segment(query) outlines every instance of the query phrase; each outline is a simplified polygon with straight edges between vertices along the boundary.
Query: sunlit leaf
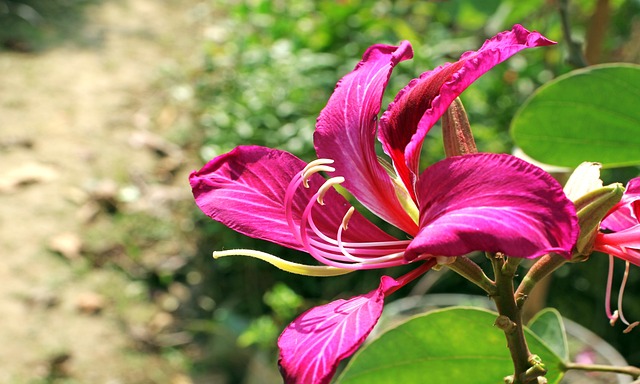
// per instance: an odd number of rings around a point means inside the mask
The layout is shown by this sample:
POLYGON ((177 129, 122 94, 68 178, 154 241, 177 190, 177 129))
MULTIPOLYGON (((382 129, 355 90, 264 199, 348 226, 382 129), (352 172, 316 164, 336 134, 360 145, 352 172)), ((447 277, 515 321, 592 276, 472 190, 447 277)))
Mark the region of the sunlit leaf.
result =
MULTIPOLYGON (((503 381, 504 377, 513 374, 513 366, 503 332, 493 325, 498 314, 490 311, 466 307, 455 307, 428 313, 415 317, 388 331, 357 353, 338 380, 337 384, 418 383, 495 384, 503 381)), ((562 375, 559 366, 561 359, 532 333, 526 329, 526 337, 531 351, 540 357, 548 370, 547 378, 549 383, 558 383, 562 375)))
POLYGON ((511 132, 515 142, 527 155, 543 163, 562 166, 574 167, 584 161, 600 162, 605 167, 613 167, 640 164, 640 110, 637 106, 640 95, 640 66, 628 64, 607 64, 574 71, 551 82, 540 88, 521 108, 514 118, 511 127, 511 132))

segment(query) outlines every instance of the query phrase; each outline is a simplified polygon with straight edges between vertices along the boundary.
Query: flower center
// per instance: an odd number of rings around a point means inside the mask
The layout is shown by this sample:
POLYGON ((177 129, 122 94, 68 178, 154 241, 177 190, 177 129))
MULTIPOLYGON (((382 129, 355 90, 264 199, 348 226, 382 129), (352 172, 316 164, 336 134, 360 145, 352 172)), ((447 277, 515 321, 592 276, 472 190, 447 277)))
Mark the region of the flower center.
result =
POLYGON ((294 214, 294 200, 300 187, 310 188, 309 180, 318 172, 335 172, 335 168, 330 166, 334 161, 330 159, 318 159, 311 162, 291 180, 285 194, 285 213, 289 227, 295 237, 315 259, 324 264, 338 268, 357 269, 368 269, 390 267, 405 264, 404 251, 411 240, 373 241, 344 241, 343 236, 356 209, 351 206, 344 215, 341 224, 337 225, 334 233, 326 233, 319 229, 313 218, 325 204, 325 197, 329 190, 345 181, 344 177, 338 176, 327 179, 317 190, 308 201, 298 221, 294 214))

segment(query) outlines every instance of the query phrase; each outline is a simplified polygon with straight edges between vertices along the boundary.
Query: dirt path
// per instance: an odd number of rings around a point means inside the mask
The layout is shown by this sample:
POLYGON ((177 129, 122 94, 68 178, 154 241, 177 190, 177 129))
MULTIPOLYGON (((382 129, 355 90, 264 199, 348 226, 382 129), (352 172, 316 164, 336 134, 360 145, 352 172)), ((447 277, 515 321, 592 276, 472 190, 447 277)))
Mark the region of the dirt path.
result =
MULTIPOLYGON (((157 159, 148 149, 136 145, 145 134, 154 135, 174 121, 173 117, 155 116, 159 96, 153 93, 162 68, 176 68, 198 51, 198 32, 193 16, 195 1, 124 0, 104 2, 89 9, 85 40, 86 46, 62 46, 37 54, 0 53, 0 248, 2 255, 0 266, 0 383, 38 382, 57 375, 70 377, 72 383, 189 383, 181 360, 135 349, 117 311, 125 311, 133 322, 158 321, 159 309, 147 300, 141 287, 114 269, 95 269, 75 257, 82 247, 79 235, 93 214, 86 204, 91 192, 104 187, 104 180, 121 181, 153 171, 157 159), (122 302, 134 306, 134 310, 117 308, 122 302), (51 247, 62 248, 63 256, 51 251, 51 247)), ((187 189, 178 191, 178 195, 188 197, 187 189)))

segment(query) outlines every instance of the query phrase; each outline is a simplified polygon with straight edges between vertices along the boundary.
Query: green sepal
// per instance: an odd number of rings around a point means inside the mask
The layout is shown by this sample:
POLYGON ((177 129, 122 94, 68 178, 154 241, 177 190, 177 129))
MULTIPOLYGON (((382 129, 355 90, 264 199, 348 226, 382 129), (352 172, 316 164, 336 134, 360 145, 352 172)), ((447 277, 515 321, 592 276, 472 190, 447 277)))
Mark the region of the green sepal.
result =
POLYGON ((614 183, 591 191, 574 201, 580 228, 580 235, 576 244, 576 253, 571 261, 581 261, 592 252, 593 247, 601 222, 609 211, 620 201, 624 193, 625 189, 621 183, 614 183))

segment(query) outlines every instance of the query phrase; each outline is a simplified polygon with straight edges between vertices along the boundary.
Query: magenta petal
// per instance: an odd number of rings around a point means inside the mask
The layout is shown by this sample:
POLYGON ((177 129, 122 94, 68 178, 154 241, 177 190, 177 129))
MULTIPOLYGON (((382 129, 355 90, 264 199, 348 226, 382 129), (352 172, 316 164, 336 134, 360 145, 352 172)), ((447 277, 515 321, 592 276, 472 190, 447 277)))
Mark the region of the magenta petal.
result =
MULTIPOLYGON (((288 152, 256 146, 241 146, 228 153, 215 158, 205 165, 201 170, 193 172, 189 177, 196 203, 205 214, 233 229, 248 236, 273 242, 287 247, 303 250, 302 245, 297 242, 287 221, 285 214, 285 192, 293 177, 307 164, 288 152)), ((332 188, 324 197, 325 205, 314 209, 313 220, 320 230, 334 237, 350 204, 332 188)), ((393 238, 382 231, 356 212, 349 222, 349 230, 344 232, 345 241, 356 241, 393 240, 393 238)), ((306 206, 325 179, 316 174, 309 181, 310 189, 300 188, 295 195, 292 214, 297 225, 306 206)), ((310 236, 317 238, 311 231, 310 236)))
POLYGON ((443 114, 454 99, 458 96, 474 81, 493 67, 525 48, 555 44, 538 33, 529 31, 519 25, 515 25, 511 31, 505 31, 486 41, 478 51, 465 52, 458 62, 445 64, 431 71, 423 73, 420 78, 412 80, 395 98, 381 118, 379 136, 385 152, 391 156, 395 166, 408 188, 412 187, 413 179, 418 172, 420 150, 425 136, 429 130, 443 114))
POLYGON ((409 42, 403 42, 399 47, 383 45, 373 45, 365 53, 362 60, 353 71, 342 78, 318 119, 314 139, 317 154, 319 158, 328 158, 336 161, 332 166, 337 170, 332 176, 343 176, 346 180, 342 185, 359 201, 378 216, 413 235, 417 230, 417 226, 399 203, 391 179, 383 167, 379 164, 375 150, 376 120, 380 109, 382 96, 393 67, 400 61, 410 59, 413 54, 409 42))
POLYGON ((599 233, 596 238, 594 249, 598 251, 604 252, 630 262, 640 267, 640 178, 635 178, 628 183, 627 188, 621 200, 610 212, 601 224, 601 228, 613 231, 613 233, 599 233))
POLYGON ((625 248, 629 248, 640 249, 640 224, 636 224, 636 225, 620 231, 611 233, 601 233, 600 236, 607 239, 606 243, 613 245, 619 246, 625 248))
POLYGON ((410 260, 421 254, 452 256, 462 255, 474 251, 503 252, 509 256, 531 258, 550 252, 555 252, 568 257, 577 238, 579 228, 573 204, 566 197, 557 181, 538 167, 510 155, 490 154, 475 154, 449 158, 435 164, 425 170, 420 176, 417 186, 418 199, 420 206, 420 232, 408 247, 404 257, 410 260))
POLYGON ((610 212, 601 223, 601 227, 613 231, 621 231, 638 224, 640 217, 640 177, 633 179, 628 183, 624 194, 621 200, 610 212))
POLYGON ((352 355, 364 341, 376 324, 382 312, 383 308, 385 293, 401 284, 389 276, 383 276, 379 288, 364 295, 354 297, 348 300, 337 300, 322 306, 313 308, 304 313, 291 323, 280 336, 278 343, 280 350, 279 364, 286 384, 322 384, 329 383, 340 361, 352 355))
POLYGON ((594 246, 594 250, 608 254, 629 262, 637 266, 640 266, 640 225, 637 225, 621 232, 613 233, 598 233, 596 239, 594 246), (628 238, 626 239, 621 239, 620 235, 628 238))

